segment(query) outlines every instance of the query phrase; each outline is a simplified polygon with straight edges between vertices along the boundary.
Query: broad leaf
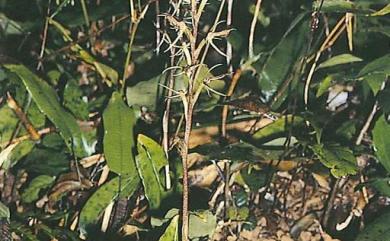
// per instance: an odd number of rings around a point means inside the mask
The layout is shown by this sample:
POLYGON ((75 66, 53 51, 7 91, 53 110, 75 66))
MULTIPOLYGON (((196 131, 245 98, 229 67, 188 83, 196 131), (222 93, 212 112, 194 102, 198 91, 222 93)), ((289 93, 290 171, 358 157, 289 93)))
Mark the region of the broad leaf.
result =
POLYGON ((390 225, 389 227, 390 219, 390 212, 386 212, 377 218, 371 223, 370 223, 360 232, 355 241, 388 241, 390 236, 390 225))
POLYGON ((29 203, 33 202, 39 198, 39 192, 43 189, 50 187, 53 183, 55 179, 55 177, 46 175, 40 175, 32 180, 28 187, 24 190, 21 197, 24 203, 29 203))
POLYGON ((388 54, 374 60, 363 67, 359 73, 358 76, 364 76, 368 74, 373 74, 382 73, 388 75, 390 74, 390 54, 388 54))
POLYGON ((136 158, 136 162, 139 174, 141 178, 144 187, 145 193, 150 205, 151 210, 159 207, 164 189, 161 181, 159 175, 161 168, 168 164, 165 155, 161 146, 154 141, 148 137, 141 134, 138 137, 138 147, 137 149, 139 154, 136 158))
POLYGON ((350 54, 342 54, 335 56, 321 63, 318 67, 318 69, 335 66, 338 65, 350 63, 355 62, 359 62, 363 60, 363 59, 357 57, 350 54))
POLYGON ((126 96, 127 102, 129 106, 145 106, 151 110, 153 111, 156 109, 156 105, 158 97, 158 90, 161 79, 165 78, 166 74, 162 74, 152 78, 148 80, 139 82, 135 85, 127 87, 126 92, 126 96))
POLYGON ((302 20, 305 15, 300 15, 291 25, 285 36, 281 40, 278 44, 272 51, 266 61, 260 73, 258 83, 259 88, 261 89, 265 96, 269 97, 273 95, 281 86, 281 85, 287 78, 306 45, 305 41, 305 37, 307 33, 308 29, 308 23, 302 20))
POLYGON ((216 223, 217 219, 216 216, 212 214, 209 210, 205 210, 203 211, 191 212, 189 216, 189 238, 192 239, 204 237, 211 237, 215 230, 217 222, 216 223))
POLYGON ((173 217, 170 223, 166 229, 164 233, 160 238, 159 241, 178 241, 179 239, 179 219, 179 215, 177 215, 173 217))
POLYGON ((43 80, 29 70, 29 69, 22 65, 5 65, 6 68, 18 75, 23 82, 35 102, 39 108, 53 123, 59 130, 60 133, 70 151, 78 156, 86 156, 86 145, 85 140, 76 121, 76 119, 60 105, 57 94, 53 88, 43 80))
POLYGON ((377 121, 374 128, 372 132, 373 136, 373 139, 376 150, 376 155, 381 164, 385 167, 385 168, 390 174, 390 137, 389 139, 390 131, 390 124, 387 123, 384 116, 382 115, 377 121))
POLYGON ((372 180, 372 181, 368 183, 375 188, 377 190, 383 195, 390 197, 390 178, 379 178, 372 180))
POLYGON ((123 101, 120 93, 114 91, 108 105, 103 114, 104 134, 103 144, 105 157, 110 170, 120 175, 130 175, 132 176, 137 175, 133 154, 134 142, 133 129, 136 121, 133 109, 128 107, 123 101))
POLYGON ((89 231, 94 230, 100 216, 107 206, 119 196, 122 197, 129 197, 133 195, 137 188, 139 183, 139 179, 137 175, 132 176, 128 176, 116 177, 103 185, 90 197, 82 209, 80 215, 79 227, 82 234, 87 234, 89 231))
POLYGON ((331 173, 336 177, 340 177, 348 175, 353 175, 357 173, 356 159, 351 150, 348 149, 348 148, 335 145, 324 146, 323 144, 317 144, 311 147, 311 148, 317 156, 321 162, 323 164, 330 169, 331 173))
POLYGON ((328 91, 328 90, 332 83, 333 77, 332 75, 329 75, 325 78, 324 78, 320 84, 316 94, 316 97, 320 97, 321 96, 328 91))

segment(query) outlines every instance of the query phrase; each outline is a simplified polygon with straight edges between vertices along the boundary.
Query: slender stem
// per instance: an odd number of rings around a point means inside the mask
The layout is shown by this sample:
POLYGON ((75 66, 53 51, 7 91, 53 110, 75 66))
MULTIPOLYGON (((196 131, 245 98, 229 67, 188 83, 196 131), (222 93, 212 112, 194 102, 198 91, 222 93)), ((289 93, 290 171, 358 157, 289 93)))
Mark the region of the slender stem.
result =
MULTIPOLYGON (((228 29, 232 27, 232 19, 233 13, 232 15, 233 5, 233 0, 228 0, 227 3, 228 7, 227 8, 227 18, 226 22, 227 26, 228 29)), ((228 41, 227 40, 226 53, 226 59, 227 65, 231 73, 233 69, 231 65, 232 55, 232 51, 233 51, 231 43, 228 41)))
MULTIPOLYGON (((171 70, 168 79, 168 91, 167 95, 166 104, 163 116, 163 126, 162 124, 163 132, 163 138, 162 142, 164 151, 167 158, 169 161, 169 117, 172 99, 173 91, 175 79, 174 70, 171 70)), ((166 188, 169 189, 171 188, 171 180, 169 174, 169 165, 165 165, 166 184, 166 188)), ((170 66, 174 66, 175 62, 175 50, 173 47, 171 50, 171 55, 170 66)))
POLYGON ((160 6, 159 1, 156 1, 155 9, 156 13, 156 55, 159 55, 160 53, 160 49, 161 35, 160 30, 161 26, 160 19, 160 6))
POLYGON ((251 23, 249 39, 248 54, 250 59, 254 57, 254 44, 253 46, 255 30, 258 17, 259 16, 260 8, 262 0, 257 0, 256 5, 256 6, 253 18, 251 23))
POLYGON ((88 28, 89 28, 90 24, 89 17, 86 4, 85 0, 81 0, 81 4, 84 17, 85 22, 88 28))
POLYGON ((189 100, 187 113, 186 116, 185 132, 184 139, 184 147, 182 151, 183 178, 183 193, 182 216, 182 241, 188 241, 189 239, 189 197, 188 174, 188 157, 189 145, 190 135, 192 127, 192 117, 193 107, 191 99, 187 99, 189 100))
POLYGON ((126 58, 123 71, 122 80, 121 93, 125 94, 124 93, 126 84, 126 80, 128 76, 128 69, 130 62, 131 58, 132 48, 137 30, 139 22, 138 21, 131 23, 131 31, 129 40, 128 45, 126 58))
MULTIPOLYGON (((185 126, 184 142, 184 146, 181 155, 182 155, 183 175, 183 193, 182 216, 182 241, 189 241, 189 197, 188 174, 188 159, 189 143, 192 126, 192 121, 193 109, 196 99, 194 99, 193 90, 194 81, 196 78, 196 68, 190 73, 191 79, 188 85, 188 92, 186 100, 188 102, 182 104, 187 105, 185 116, 186 121, 185 126)), ((196 0, 191 0, 192 34, 192 38, 190 39, 191 55, 191 65, 195 65, 197 60, 196 51, 196 45, 198 30, 198 23, 199 18, 197 16, 197 5, 196 0)))

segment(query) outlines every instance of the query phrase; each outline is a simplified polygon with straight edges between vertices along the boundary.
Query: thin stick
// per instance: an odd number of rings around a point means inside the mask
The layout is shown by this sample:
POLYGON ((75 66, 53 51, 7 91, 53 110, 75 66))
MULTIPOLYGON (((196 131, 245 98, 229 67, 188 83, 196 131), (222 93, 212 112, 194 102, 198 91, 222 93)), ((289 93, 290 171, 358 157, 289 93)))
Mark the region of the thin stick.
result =
MULTIPOLYGON (((230 29, 232 25, 232 18, 233 0, 228 0, 227 3, 227 21, 226 19, 227 28, 230 29)), ((230 42, 228 41, 227 40, 226 55, 226 59, 227 65, 230 70, 231 73, 232 71, 231 61, 232 59, 232 46, 230 42)))
POLYGON ((308 107, 308 101, 309 89, 312 78, 317 65, 317 63, 323 51, 327 48, 333 45, 334 43, 345 29, 345 25, 343 25, 344 19, 345 21, 345 16, 339 20, 339 21, 324 41, 320 48, 317 52, 315 56, 315 59, 312 65, 307 78, 305 82, 304 93, 304 99, 305 109, 309 108, 308 107))
POLYGON ((144 17, 148 9, 149 5, 149 3, 148 2, 144 8, 143 8, 139 14, 138 16, 137 12, 134 9, 134 5, 133 0, 130 0, 130 9, 131 17, 130 30, 130 36, 128 44, 126 59, 124 64, 124 68, 122 78, 121 93, 124 94, 126 84, 126 80, 128 73, 128 67, 130 63, 131 58, 132 48, 137 30, 140 22, 144 17))
POLYGON ((160 31, 161 26, 160 22, 160 5, 158 0, 156 2, 155 8, 156 14, 156 55, 159 55, 160 53, 161 34, 160 31))
MULTIPOLYGON (((169 117, 172 99, 173 92, 175 77, 175 71, 171 70, 169 75, 168 82, 168 91, 167 95, 166 104, 163 116, 163 122, 162 126, 163 130, 163 141, 162 139, 163 147, 164 151, 167 158, 169 161, 169 117)), ((166 184, 166 188, 169 189, 171 188, 171 180, 169 174, 169 166, 168 164, 165 168, 166 184)), ((175 63, 175 50, 173 47, 171 50, 171 61, 170 65, 173 66, 175 63)))
POLYGON ((7 95, 7 99, 8 105, 14 112, 18 117, 21 122, 22 123, 29 134, 32 140, 36 141, 40 139, 40 135, 31 123, 28 118, 26 114, 24 113, 22 109, 8 91, 7 95))
POLYGON ((255 12, 251 23, 249 39, 248 54, 250 59, 254 57, 254 46, 253 46, 255 30, 258 17, 259 16, 260 8, 262 0, 257 0, 256 5, 255 12))
POLYGON ((37 71, 41 69, 43 66, 42 61, 43 63, 42 59, 44 55, 47 38, 48 27, 49 23, 49 18, 48 16, 50 16, 50 8, 51 0, 49 0, 46 17, 43 31, 42 36, 42 40, 40 52, 38 62, 38 64, 36 68, 37 71))
MULTIPOLYGON (((228 90, 226 94, 227 97, 229 97, 232 95, 237 84, 239 79, 240 79, 242 73, 242 69, 240 68, 238 69, 237 69, 233 76, 228 90)), ((229 108, 228 104, 223 106, 222 114, 221 133, 222 137, 226 138, 226 125, 229 108)))
POLYGON ((85 0, 81 0, 81 2, 82 10, 85 22, 87 27, 89 28, 90 24, 89 15, 88 16, 87 6, 85 0))

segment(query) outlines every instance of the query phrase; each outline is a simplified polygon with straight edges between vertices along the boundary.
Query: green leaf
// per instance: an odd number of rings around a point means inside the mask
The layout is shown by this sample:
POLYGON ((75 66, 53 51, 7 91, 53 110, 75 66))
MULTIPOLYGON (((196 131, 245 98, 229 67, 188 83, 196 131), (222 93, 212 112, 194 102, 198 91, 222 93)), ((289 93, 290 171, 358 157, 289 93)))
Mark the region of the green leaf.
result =
POLYGON ((204 237, 211 237, 215 231, 217 218, 208 210, 201 210, 203 211, 191 212, 190 211, 189 220, 189 238, 192 239, 204 237))
POLYGON ((371 223, 370 223, 360 232, 355 240, 356 241, 388 241, 390 236, 390 212, 388 211, 377 218, 371 223))
POLYGON ((103 114, 104 136, 103 142, 104 152, 110 170, 120 175, 137 175, 136 167, 135 166, 133 153, 134 141, 133 129, 136 121, 134 111, 125 104, 120 93, 114 92, 103 114))
MULTIPOLYGON (((1 143, 9 141, 18 123, 18 119, 14 113, 8 106, 9 105, 5 105, 0 108, 0 117, 1 115, 0 122, 0 137, 1 143)), ((5 146, 1 146, 2 149, 5 146)))
POLYGON ((390 197, 390 178, 378 178, 369 182, 370 185, 372 186, 382 194, 386 196, 390 197))
POLYGON ((18 23, 17 22, 10 19, 3 13, 0 13, 0 30, 2 35, 19 35, 24 33, 22 26, 18 23))
POLYGON ((87 155, 85 139, 84 138, 77 123, 75 118, 60 105, 57 94, 53 88, 43 80, 29 70, 29 69, 22 65, 5 65, 6 68, 18 75, 23 82, 35 102, 39 108, 53 123, 59 130, 60 133, 70 151, 80 157, 87 155))
POLYGON ((28 187, 24 190, 21 197, 23 202, 28 203, 30 203, 36 201, 39 197, 39 192, 43 189, 47 188, 51 186, 55 179, 55 177, 46 175, 40 175, 32 180, 28 187))
POLYGON ((328 75, 320 84, 318 89, 316 95, 317 98, 321 96, 328 91, 328 90, 332 83, 333 77, 332 75, 328 75))
MULTIPOLYGON (((209 210, 200 210, 198 211, 193 211, 189 213, 189 238, 197 240, 197 239, 205 237, 211 237, 215 230, 216 226, 216 216, 212 214, 209 210)), ((153 226, 160 226, 167 222, 173 218, 178 217, 179 209, 170 209, 167 213, 163 219, 160 219, 152 217, 151 222, 153 226)))
MULTIPOLYGON (((364 0, 353 2, 348 1, 344 0, 324 0, 322 6, 321 11, 328 12, 332 12, 343 13, 347 12, 362 13, 362 14, 369 13, 371 12, 370 5, 375 3, 377 4, 385 1, 380 0, 375 2, 371 0, 364 0)), ((314 7, 318 9, 320 1, 315 1, 314 3, 314 7)))
POLYGON ((390 86, 388 86, 378 94, 378 103, 382 111, 386 114, 390 114, 390 86))
POLYGON ((164 233, 160 238, 159 241, 178 241, 179 239, 179 215, 177 215, 173 217, 170 223, 166 229, 164 233))
POLYGON ((325 146, 322 144, 317 144, 311 147, 311 148, 317 156, 321 162, 323 164, 327 167, 331 169, 331 173, 336 177, 340 177, 348 175, 353 175, 357 173, 356 159, 351 150, 347 148, 336 145, 331 145, 325 146))
POLYGON ((0 203, 0 219, 3 219, 4 218, 8 220, 9 222, 10 216, 10 212, 7 206, 5 205, 1 202, 0 203))
POLYGON ((111 67, 101 63, 94 61, 93 64, 98 72, 109 87, 110 87, 113 85, 117 85, 118 83, 118 73, 112 68, 111 67))
MULTIPOLYGON (((240 173, 245 183, 252 191, 256 191, 263 187, 267 184, 267 176, 270 174, 268 173, 274 171, 271 169, 267 168, 264 170, 257 170, 254 168, 249 167, 241 170, 240 173)), ((278 160, 276 159, 270 159, 273 160, 278 160)))
POLYGON ((365 75, 372 74, 376 74, 380 73, 388 75, 390 74, 390 54, 388 54, 376 59, 364 66, 361 70, 358 75, 360 77, 364 77, 365 75))
POLYGON ((149 202, 151 209, 155 209, 159 207, 161 200, 163 190, 164 191, 162 183, 160 179, 159 174, 160 170, 166 165, 168 165, 168 162, 166 158, 163 150, 161 146, 150 138, 141 134, 138 137, 138 147, 137 149, 139 154, 136 158, 136 162, 138 170, 140 176, 145 190, 145 194, 149 202))
POLYGON ((228 209, 227 215, 229 219, 229 220, 233 220, 238 221, 236 220, 242 221, 246 220, 249 216, 249 209, 247 206, 241 207, 229 206, 228 209))
POLYGON ((364 76, 364 80, 369 86, 374 94, 375 96, 379 91, 384 81, 386 80, 387 76, 386 74, 382 73, 374 73, 372 74, 368 74, 364 76))
POLYGON ((271 159, 277 160, 283 151, 262 149, 248 143, 241 141, 240 142, 231 144, 224 146, 217 144, 208 144, 202 145, 191 150, 204 156, 204 159, 213 160, 220 160, 225 159, 235 161, 249 161, 271 159))
POLYGON ((258 81, 258 85, 266 97, 267 96, 272 96, 279 88, 288 77, 296 62, 305 49, 306 44, 305 40, 307 35, 308 25, 307 21, 301 21, 306 15, 300 15, 294 20, 289 29, 278 44, 272 51, 266 61, 260 73, 258 81))
POLYGON ((89 232, 93 231, 97 223, 100 216, 107 206, 119 196, 122 197, 129 197, 133 195, 137 188, 139 184, 139 178, 136 174, 132 176, 128 176, 116 177, 103 185, 90 197, 82 209, 80 214, 80 218, 79 225, 81 233, 85 235, 89 232))
POLYGON ((299 116, 295 116, 289 115, 281 118, 262 128, 256 132, 254 133, 252 137, 256 140, 261 140, 268 139, 281 134, 285 133, 288 129, 289 128, 295 127, 303 123, 304 119, 299 116))
POLYGON ((390 126, 386 121, 384 115, 382 115, 376 122, 373 131, 372 130, 374 144, 376 149, 376 156, 377 156, 380 163, 384 166, 386 170, 390 173, 390 137, 389 139, 390 131, 390 126))
POLYGON ((176 208, 172 208, 165 214, 163 218, 153 217, 152 215, 150 222, 153 228, 154 227, 160 227, 165 224, 169 222, 172 218, 178 215, 179 215, 180 210, 176 208))
POLYGON ((79 85, 78 86, 75 80, 69 80, 66 85, 64 89, 64 106, 70 110, 74 115, 83 120, 87 120, 89 112, 88 111, 88 104, 81 98, 83 98, 83 94, 81 89, 79 85))
POLYGON ((19 160, 25 156, 32 150, 34 146, 34 142, 32 141, 23 141, 23 142, 11 144, 2 150, 0 152, 0 167, 5 170, 7 170, 16 164, 19 160))
POLYGON ((372 14, 369 15, 371 16, 381 16, 386 15, 390 13, 390 4, 387 4, 385 7, 376 12, 372 14))
POLYGON ((158 100, 158 89, 160 81, 165 78, 166 74, 162 74, 154 77, 148 80, 139 82, 136 85, 127 87, 126 92, 126 96, 127 102, 129 106, 135 106, 139 107, 141 106, 145 106, 151 110, 154 111, 156 108, 156 104, 158 100))
POLYGON ((335 66, 338 65, 350 63, 355 62, 359 62, 364 60, 350 54, 341 54, 336 56, 335 56, 323 62, 319 65, 317 69, 318 69, 335 66))

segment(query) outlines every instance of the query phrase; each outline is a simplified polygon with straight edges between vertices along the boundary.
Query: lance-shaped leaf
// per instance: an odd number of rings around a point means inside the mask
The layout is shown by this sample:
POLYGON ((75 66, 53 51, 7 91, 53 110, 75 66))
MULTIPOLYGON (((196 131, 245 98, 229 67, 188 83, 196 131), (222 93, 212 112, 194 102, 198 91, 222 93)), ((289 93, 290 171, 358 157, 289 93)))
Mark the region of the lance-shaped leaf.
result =
POLYGON ((119 92, 114 92, 103 114, 104 134, 103 144, 105 157, 110 170, 120 175, 127 175, 132 176, 137 175, 133 154, 134 142, 133 130, 136 120, 136 119, 133 109, 128 107, 124 102, 119 92))
POLYGON ((78 156, 86 156, 86 142, 74 117, 61 106, 58 100, 58 97, 54 89, 46 82, 40 78, 23 65, 5 65, 6 68, 18 75, 23 82, 38 107, 53 123, 59 130, 60 133, 70 151, 74 153, 78 156))
POLYGON ((318 67, 318 69, 335 66, 338 65, 362 61, 363 59, 357 57, 350 54, 341 54, 336 56, 335 56, 321 63, 318 67))
POLYGON ((162 193, 164 190, 159 175, 159 171, 166 165, 168 165, 168 162, 166 158, 163 150, 161 146, 149 137, 140 134, 138 137, 138 142, 137 149, 139 154, 136 159, 136 163, 138 168, 139 176, 140 176, 145 190, 145 194, 149 202, 151 209, 158 208, 161 200, 162 193))
POLYGON ((132 176, 127 176, 117 177, 111 180, 99 188, 88 200, 81 211, 79 225, 81 233, 85 235, 89 232, 92 232, 96 226, 99 218, 107 206, 118 197, 130 197, 134 193, 137 188, 139 183, 139 178, 137 174, 132 176))
POLYGON ((376 148, 376 154, 380 162, 390 174, 390 140, 389 136, 390 132, 390 124, 387 123, 383 115, 377 120, 377 121, 373 130, 373 136, 374 144, 376 148))

